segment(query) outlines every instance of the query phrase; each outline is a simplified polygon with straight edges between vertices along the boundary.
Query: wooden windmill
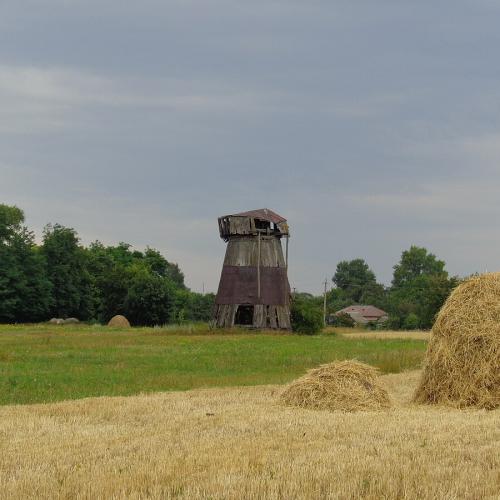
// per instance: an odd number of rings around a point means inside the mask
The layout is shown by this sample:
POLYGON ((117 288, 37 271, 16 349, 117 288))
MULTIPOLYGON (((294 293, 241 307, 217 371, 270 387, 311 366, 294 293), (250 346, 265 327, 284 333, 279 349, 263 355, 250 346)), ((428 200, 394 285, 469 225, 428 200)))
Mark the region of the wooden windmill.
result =
POLYGON ((216 300, 215 319, 217 327, 230 327, 237 325, 259 328, 290 329, 290 288, 287 275, 288 267, 288 249, 289 231, 286 219, 267 208, 220 217, 218 220, 220 236, 228 243, 216 300), (284 237, 286 250, 284 258, 281 242, 284 237))

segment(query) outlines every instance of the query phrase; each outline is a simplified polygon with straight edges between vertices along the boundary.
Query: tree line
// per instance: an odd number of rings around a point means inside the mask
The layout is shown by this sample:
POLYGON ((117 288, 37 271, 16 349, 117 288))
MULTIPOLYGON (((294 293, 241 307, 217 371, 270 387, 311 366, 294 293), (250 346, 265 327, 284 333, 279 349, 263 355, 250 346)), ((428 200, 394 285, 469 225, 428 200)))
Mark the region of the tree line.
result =
MULTIPOLYGON (((380 326, 390 329, 427 329, 432 327, 437 313, 451 292, 461 282, 458 277, 449 275, 445 268, 445 263, 423 247, 413 246, 402 253, 400 261, 393 267, 393 277, 390 287, 377 282, 375 274, 363 258, 339 262, 332 278, 334 287, 327 294, 327 314, 334 324, 341 324, 352 327, 352 320, 344 316, 335 317, 335 313, 350 305, 373 305, 387 312, 389 317, 386 323, 380 326)), ((323 308, 323 297, 317 297, 299 292, 296 296, 296 302, 317 311, 323 308)))
MULTIPOLYGON (((215 295, 191 292, 185 285, 184 276, 178 265, 170 262, 155 249, 149 248, 142 252, 133 249, 127 243, 120 243, 116 246, 106 246, 97 241, 86 247, 82 245, 75 230, 58 224, 45 226, 41 245, 36 244, 34 234, 24 224, 24 212, 17 207, 0 204, 0 323, 44 321, 52 317, 64 318, 75 317, 82 321, 106 322, 115 314, 123 314, 135 325, 157 325, 186 321, 207 321, 211 320, 215 295)), ((332 278, 334 287, 327 293, 327 313, 335 322, 349 324, 349 318, 336 317, 335 312, 354 304, 375 305, 390 315, 385 327, 392 329, 426 329, 431 327, 438 311, 460 279, 446 272, 444 262, 424 248, 413 246, 402 253, 401 259, 394 267, 392 283, 388 286, 378 283, 375 275, 363 258, 339 262, 332 278)), ((323 298, 304 293, 295 293, 292 315, 295 324, 312 324, 315 331, 322 322, 323 298)))
POLYGON ((127 243, 121 243, 116 246, 106 246, 97 241, 86 247, 82 245, 75 230, 58 224, 45 226, 42 245, 36 245, 34 234, 24 224, 25 219, 23 211, 17 207, 0 204, 0 323, 20 323, 44 321, 52 317, 64 318, 75 317, 82 321, 95 321, 106 322, 115 314, 123 314, 135 325, 160 325, 172 322, 191 321, 208 321, 211 317, 215 298, 213 294, 201 294, 190 291, 185 285, 184 276, 177 264, 169 262, 156 249, 148 248, 143 252, 134 250, 127 243))

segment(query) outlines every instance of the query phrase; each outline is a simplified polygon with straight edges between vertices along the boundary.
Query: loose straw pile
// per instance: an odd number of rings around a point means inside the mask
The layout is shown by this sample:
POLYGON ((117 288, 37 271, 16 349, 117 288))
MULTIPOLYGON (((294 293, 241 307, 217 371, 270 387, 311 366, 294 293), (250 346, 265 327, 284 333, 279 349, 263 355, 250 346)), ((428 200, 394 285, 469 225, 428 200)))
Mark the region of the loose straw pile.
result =
POLYGON ((377 369, 354 360, 326 364, 311 370, 304 376, 291 383, 281 396, 281 402, 286 405, 323 410, 338 410, 348 412, 364 410, 376 410, 390 407, 391 403, 387 392, 379 383, 377 379, 377 369))

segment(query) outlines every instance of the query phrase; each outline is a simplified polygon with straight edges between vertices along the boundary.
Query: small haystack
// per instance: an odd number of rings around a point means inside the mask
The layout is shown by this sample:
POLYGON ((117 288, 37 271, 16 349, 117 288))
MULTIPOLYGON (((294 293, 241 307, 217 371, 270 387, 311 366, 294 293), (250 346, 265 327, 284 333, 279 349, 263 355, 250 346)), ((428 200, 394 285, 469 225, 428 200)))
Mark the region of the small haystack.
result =
POLYGON ((493 409, 500 406, 500 273, 491 273, 472 278, 455 289, 442 308, 433 327, 422 377, 413 400, 419 403, 441 403, 460 408, 473 407, 493 409))
POLYGON ((113 327, 130 328, 131 326, 127 318, 121 315, 116 315, 108 322, 108 326, 113 327))
POLYGON ((338 410, 348 412, 363 410, 377 410, 390 407, 391 403, 388 393, 379 383, 377 379, 378 369, 354 360, 326 364, 311 370, 304 376, 291 383, 281 395, 281 401, 284 405, 323 410, 338 410))

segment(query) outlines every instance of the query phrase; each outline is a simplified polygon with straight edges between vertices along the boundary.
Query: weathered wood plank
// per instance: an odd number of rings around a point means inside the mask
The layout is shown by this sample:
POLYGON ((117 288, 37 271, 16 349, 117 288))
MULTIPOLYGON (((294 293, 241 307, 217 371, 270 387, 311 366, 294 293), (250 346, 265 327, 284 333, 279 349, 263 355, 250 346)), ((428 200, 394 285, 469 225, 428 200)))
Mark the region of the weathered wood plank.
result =
POLYGON ((289 308, 285 306, 277 306, 276 309, 277 309, 279 328, 286 329, 290 329, 291 327, 290 315, 289 308))
POLYGON ((279 327, 278 326, 278 325, 276 317, 276 306, 270 305, 269 307, 268 305, 269 315, 269 327, 274 329, 279 327))
POLYGON ((265 328, 266 324, 265 311, 265 306, 263 305, 256 305, 254 309, 253 326, 257 328, 265 328))
POLYGON ((230 226, 229 230, 230 234, 238 235, 239 234, 241 235, 252 234, 252 229, 251 220, 246 217, 230 217, 229 222, 230 226))
MULTIPOLYGON (((224 264, 235 266, 258 266, 258 238, 232 238, 228 243, 224 264)), ((279 239, 273 238, 261 237, 261 256, 260 263, 262 267, 286 267, 286 265, 279 239)))

